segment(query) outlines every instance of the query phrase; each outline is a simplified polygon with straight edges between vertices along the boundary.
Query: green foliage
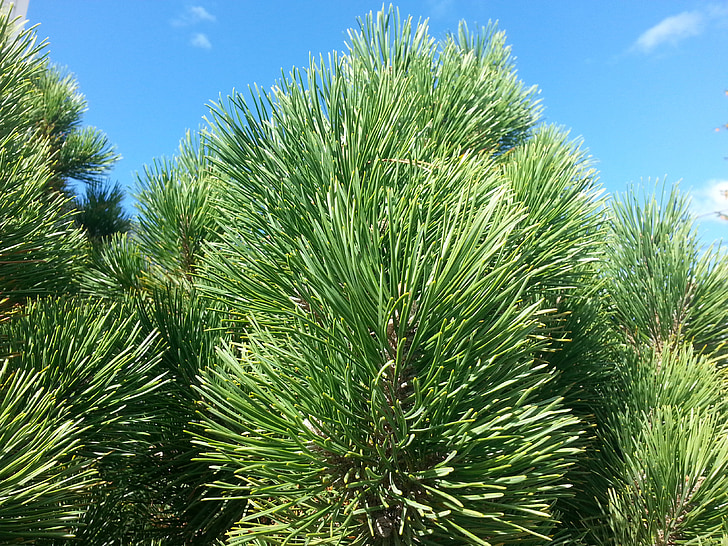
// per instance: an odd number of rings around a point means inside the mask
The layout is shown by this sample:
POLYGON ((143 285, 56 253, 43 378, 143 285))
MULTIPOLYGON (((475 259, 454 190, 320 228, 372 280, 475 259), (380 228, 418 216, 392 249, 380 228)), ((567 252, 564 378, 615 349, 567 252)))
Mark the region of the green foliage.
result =
POLYGON ((619 345, 614 355, 616 372, 607 399, 600 410, 599 429, 602 467, 592 469, 606 487, 596 492, 606 527, 593 530, 600 543, 659 544, 679 544, 717 543, 724 535, 728 502, 727 471, 728 459, 726 399, 728 383, 720 365, 724 358, 723 337, 728 318, 725 296, 727 278, 721 257, 710 250, 700 255, 686 200, 675 188, 658 201, 654 196, 641 205, 632 194, 612 204, 613 220, 608 256, 604 268, 619 345))
POLYGON ((440 42, 392 8, 361 20, 346 50, 285 76, 271 92, 253 89, 249 100, 237 94, 211 107, 211 125, 196 138, 188 134, 174 159, 156 161, 139 176, 138 217, 129 227, 118 188, 98 182, 115 156, 102 133, 79 125, 86 104, 72 77, 48 65, 31 31, 11 31, 6 15, 0 21, 0 406, 0 541, 56 545, 279 544, 626 545, 728 544, 728 351, 728 265, 720 249, 701 249, 684 196, 676 188, 656 196, 602 199, 588 153, 560 129, 542 124, 535 90, 519 82, 502 32, 492 25, 473 34, 464 26, 440 42), (89 185, 75 212, 67 183, 73 178, 89 185))
POLYGON ((89 182, 90 186, 80 219, 95 242, 115 231, 128 230, 128 222, 120 208, 121 195, 118 187, 106 193, 97 181, 118 158, 104 134, 95 129, 81 126, 81 117, 87 105, 72 77, 49 65, 43 54, 43 44, 37 45, 34 29, 26 30, 15 26, 4 8, 0 16, 0 183, 1 200, 0 211, 0 293, 11 297, 10 303, 20 301, 25 297, 74 291, 87 249, 82 234, 73 224, 73 193, 67 182, 71 179, 89 182))
POLYGON ((35 139, 28 119, 32 110, 32 79, 43 70, 44 65, 32 31, 24 30, 16 32, 6 13, 0 15, 0 160, 0 288, 0 299, 4 296, 12 297, 11 303, 29 295, 60 292, 73 289, 73 279, 80 269, 82 256, 85 252, 81 233, 74 228, 69 212, 67 199, 46 189, 52 176, 50 169, 50 152, 46 141, 35 139))
POLYGON ((165 509, 159 516, 161 530, 156 536, 175 542, 208 544, 225 533, 244 510, 246 502, 236 499, 218 499, 210 484, 225 478, 228 473, 199 460, 200 453, 187 430, 190 422, 197 419, 198 397, 195 389, 200 383, 200 376, 205 368, 218 361, 214 348, 220 341, 221 317, 194 293, 171 284, 171 286, 151 288, 148 299, 138 300, 139 315, 147 331, 158 331, 165 348, 161 363, 168 380, 157 397, 157 422, 152 437, 153 448, 140 465, 139 474, 144 476, 145 489, 150 493, 150 502, 165 509))
POLYGON ((82 117, 87 108, 86 98, 79 92, 77 83, 72 75, 44 62, 32 79, 33 86, 27 99, 30 105, 27 122, 34 138, 43 140, 46 144, 49 156, 50 177, 46 184, 46 192, 57 192, 73 199, 73 206, 79 209, 76 219, 94 245, 98 245, 114 233, 127 231, 131 225, 122 208, 123 193, 118 185, 110 186, 101 181, 120 157, 116 152, 105 134, 96 128, 81 125, 82 117), (73 181, 84 183, 86 187, 82 197, 76 197, 73 181))
POLYGON ((702 253, 688 210, 687 198, 674 188, 668 196, 664 194, 659 202, 653 195, 641 206, 634 192, 621 200, 615 200, 611 208, 614 218, 613 230, 609 246, 610 252, 606 265, 611 282, 609 289, 615 303, 615 317, 618 326, 635 344, 646 343, 659 347, 680 339, 690 340, 695 347, 710 354, 717 352, 722 355, 726 336, 726 323, 728 312, 725 305, 728 295, 728 263, 711 250, 702 253), (634 298, 634 292, 641 294, 642 298, 634 298))
MULTIPOLYGON (((157 161, 139 177, 138 207, 140 214, 133 225, 126 220, 120 208, 121 194, 116 187, 109 190, 98 185, 98 191, 87 192, 87 198, 75 219, 86 226, 90 236, 102 237, 92 253, 88 270, 82 276, 82 289, 84 293, 100 297, 115 297, 151 291, 164 291, 172 284, 177 284, 182 291, 189 290, 193 276, 205 253, 204 244, 217 238, 218 213, 214 201, 224 183, 214 178, 208 145, 197 142, 190 134, 181 142, 179 155, 172 160, 157 161)), ((89 189, 95 190, 97 186, 91 185, 89 189)))
POLYGON ((25 125, 31 105, 28 98, 32 88, 32 79, 41 71, 43 63, 41 55, 45 43, 38 44, 36 34, 31 30, 17 28, 14 21, 3 5, 0 14, 0 64, 2 68, 0 82, 0 111, 2 115, 0 119, 0 140, 4 140, 8 135, 16 131, 18 127, 25 125))
POLYGON ((0 191, 3 195, 0 208, 0 294, 12 296, 14 300, 30 295, 59 293, 63 291, 73 290, 74 278, 80 269, 85 251, 83 235, 73 224, 73 219, 67 208, 68 200, 60 195, 48 195, 44 188, 49 176, 46 166, 47 156, 42 145, 23 145, 25 137, 15 133, 0 142, 0 191))
POLYGON ((154 415, 147 406, 147 399, 162 381, 157 367, 158 357, 154 336, 142 337, 140 327, 118 307, 106 308, 100 304, 88 304, 73 300, 44 300, 26 305, 23 311, 0 326, 0 354, 4 359, 2 391, 4 396, 3 417, 7 425, 1 429, 9 449, 3 451, 2 463, 4 501, 0 508, 0 535, 30 540, 42 537, 72 536, 80 524, 91 525, 99 523, 89 518, 89 508, 106 501, 105 491, 115 487, 115 468, 146 446, 154 415), (21 511, 27 505, 27 516, 21 511))
POLYGON ((75 217, 76 222, 84 229, 88 238, 97 246, 102 243, 107 243, 113 235, 127 232, 131 227, 131 221, 122 206, 124 195, 121 187, 117 184, 111 185, 93 181, 87 185, 85 195, 78 200, 79 210, 75 217))
POLYGON ((100 303, 84 303, 73 300, 63 301, 43 300, 25 307, 22 313, 4 326, 3 353, 10 355, 16 369, 41 371, 46 387, 55 389, 57 398, 67 401, 71 412, 84 416, 84 424, 90 428, 84 449, 97 455, 112 451, 103 443, 116 434, 114 451, 121 449, 116 444, 124 444, 130 448, 134 442, 133 432, 143 419, 140 415, 123 413, 134 407, 135 398, 153 388, 160 381, 154 371, 154 337, 141 338, 140 325, 134 323, 134 317, 118 306, 107 309, 100 303))
POLYGON ((179 156, 173 161, 162 160, 147 168, 143 176, 139 177, 138 207, 140 212, 137 236, 145 253, 159 269, 161 274, 190 279, 203 255, 203 243, 215 236, 217 213, 213 203, 219 183, 213 179, 210 162, 210 154, 207 145, 196 143, 188 132, 187 138, 181 142, 179 156))
POLYGON ((623 466, 614 485, 609 491, 610 524, 614 542, 636 544, 668 544, 682 541, 720 537, 726 515, 725 511, 728 498, 728 441, 724 416, 710 411, 695 411, 683 416, 668 406, 664 406, 649 414, 630 419, 631 428, 616 429, 620 437, 619 447, 625 450, 623 466), (634 426, 636 419, 641 419, 640 426, 634 426))
POLYGON ((148 260, 142 253, 136 240, 127 233, 114 233, 106 244, 99 245, 91 255, 91 262, 87 268, 82 274, 81 285, 82 293, 95 297, 117 299, 146 290, 147 280, 148 260))
POLYGON ((106 172, 117 158, 105 135, 95 129, 81 126, 81 117, 86 108, 86 103, 73 78, 50 66, 43 54, 43 44, 37 44, 34 30, 15 26, 7 10, 2 9, 0 16, 0 174, 0 293, 11 305, 31 296, 60 294, 77 290, 77 279, 82 270, 87 249, 82 232, 74 225, 72 188, 68 187, 68 180, 75 179, 92 183, 83 217, 84 225, 99 227, 99 202, 105 200, 105 228, 92 232, 91 237, 107 235, 110 231, 126 229, 128 222, 121 213, 118 188, 106 194, 95 181, 106 172))
POLYGON ((70 179, 86 182, 98 182, 119 158, 105 134, 94 127, 81 127, 82 114, 88 109, 85 97, 79 92, 77 83, 72 75, 65 73, 57 67, 45 63, 32 80, 33 90, 29 98, 31 105, 28 121, 33 129, 35 137, 46 140, 51 151, 51 167, 52 175, 50 187, 68 195, 72 195, 72 189, 68 185, 70 179))
POLYGON ((86 502, 84 493, 97 481, 89 460, 76 457, 80 446, 79 430, 84 429, 81 421, 64 411, 63 403, 55 399, 53 390, 46 387, 41 374, 31 370, 15 369, 4 357, 0 377, 0 438, 3 448, 0 456, 0 539, 7 543, 42 537, 69 537, 69 526, 78 519, 86 502))
POLYGON ((551 310, 543 304, 547 290, 570 295, 572 279, 590 259, 599 220, 591 176, 582 154, 552 128, 528 135, 538 110, 515 78, 500 34, 491 28, 478 37, 462 32, 437 48, 422 25, 414 29, 391 12, 368 18, 344 58, 332 57, 328 67, 311 66, 304 77, 296 72, 281 82, 274 96, 253 96, 253 110, 237 95, 227 108, 217 107, 211 136, 219 172, 232 183, 219 203, 224 219, 223 240, 205 261, 202 289, 241 316, 246 343, 221 350, 222 364, 206 372, 201 392, 211 411, 198 438, 211 464, 235 471, 235 480, 220 483, 221 493, 249 499, 249 511, 229 533, 228 544, 269 543, 433 544, 448 541, 472 543, 540 543, 553 531, 555 501, 569 493, 565 473, 576 460, 579 425, 557 398, 542 395, 554 372, 535 357, 549 347, 550 338, 544 335, 551 310), (539 182, 527 186, 515 173, 516 161, 539 182), (549 198, 564 205, 554 213, 532 206, 549 198), (494 103, 508 114, 495 116, 494 103))

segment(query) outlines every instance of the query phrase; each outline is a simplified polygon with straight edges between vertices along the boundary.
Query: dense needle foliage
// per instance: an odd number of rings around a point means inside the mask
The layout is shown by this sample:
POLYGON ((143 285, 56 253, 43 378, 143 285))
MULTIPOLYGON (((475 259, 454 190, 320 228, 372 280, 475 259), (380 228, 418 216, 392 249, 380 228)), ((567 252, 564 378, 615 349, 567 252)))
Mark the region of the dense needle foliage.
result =
POLYGON ((156 160, 138 176, 137 217, 128 222, 118 189, 100 179, 116 156, 102 133, 79 125, 85 104, 73 79, 49 65, 31 30, 19 30, 0 15, 0 441, 0 540, 9 543, 114 545, 248 544, 272 545, 597 544, 623 545, 728 544, 728 409, 727 384, 728 267, 719 249, 700 248, 686 198, 677 188, 603 198, 588 154, 562 130, 542 123, 536 90, 519 81, 502 31, 491 25, 474 33, 466 27, 438 42, 426 28, 392 8, 362 18, 345 49, 284 76, 273 89, 233 95, 211 106, 209 124, 198 136, 186 135, 177 157, 156 160), (88 184, 84 198, 73 197, 69 180, 88 184))

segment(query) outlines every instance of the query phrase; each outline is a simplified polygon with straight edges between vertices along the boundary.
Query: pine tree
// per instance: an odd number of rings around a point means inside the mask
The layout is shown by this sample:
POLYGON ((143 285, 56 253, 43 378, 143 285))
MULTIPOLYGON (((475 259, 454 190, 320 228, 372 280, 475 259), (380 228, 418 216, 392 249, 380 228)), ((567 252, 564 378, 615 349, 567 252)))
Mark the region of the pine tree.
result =
POLYGON ((726 542, 728 506, 724 355, 728 275, 718 252, 700 252, 685 199, 676 191, 661 199, 603 201, 587 156, 558 129, 540 125, 533 91, 518 83, 502 33, 491 27, 473 35, 464 27, 440 44, 428 37, 426 25, 403 21, 392 10, 367 17, 350 37, 349 51, 284 78, 271 94, 254 90, 250 103, 238 95, 214 108, 210 140, 220 177, 231 184, 219 201, 224 234, 205 259, 199 287, 236 317, 239 341, 220 348, 221 364, 204 370, 201 396, 210 409, 197 433, 210 464, 234 472, 234 479, 218 484, 221 494, 248 499, 248 510, 228 533, 227 544, 488 544, 535 543, 661 544, 726 542))
MULTIPOLYGON (((67 197, 47 189, 51 179, 52 156, 47 140, 34 138, 35 132, 30 119, 33 110, 34 78, 44 70, 41 47, 36 43, 34 32, 27 30, 18 30, 6 11, 0 14, 0 153, 0 291, 0 301, 11 297, 11 303, 30 294, 63 292, 68 289, 79 270, 84 253, 82 235, 73 225, 67 197)), ((0 302, 0 317, 4 313, 0 302)))
POLYGON ((539 108, 533 92, 517 80, 502 33, 492 26, 475 35, 462 25, 458 34, 438 45, 423 24, 415 26, 392 10, 364 19, 360 32, 351 32, 349 51, 282 80, 273 94, 254 94, 250 106, 239 95, 215 109, 211 140, 220 174, 231 183, 219 205, 226 222, 221 241, 203 264, 202 290, 239 314, 242 342, 222 349, 222 363, 205 371, 201 393, 211 412, 198 433, 210 464, 235 471, 234 479, 220 484, 221 493, 248 499, 249 509, 229 534, 228 543, 467 544, 543 543, 555 531, 558 501, 571 494, 566 474, 577 462, 585 434, 584 425, 548 385, 558 379, 546 356, 554 349, 565 306, 585 292, 579 285, 594 275, 600 231, 599 201, 591 167, 583 152, 554 127, 537 127, 539 108))
POLYGON ((52 138, 30 145, 21 138, 33 103, 24 101, 47 66, 29 33, 3 34, 0 109, 0 181, 18 196, 0 204, 0 290, 10 295, 0 326, 0 481, 0 539, 39 544, 359 544, 364 545, 475 544, 598 544, 621 545, 728 544, 728 429, 726 360, 728 269, 721 249, 700 247, 685 196, 677 188, 603 198, 588 154, 562 130, 542 123, 536 91, 519 81, 502 31, 492 25, 473 33, 464 25, 440 42, 392 8, 363 18, 343 52, 286 75, 270 93, 254 88, 248 100, 238 93, 212 106, 209 128, 184 139, 177 158, 156 161, 139 176, 138 215, 128 232, 114 234, 83 263, 84 240, 68 213, 68 199, 47 190, 59 177, 52 138), (20 294, 37 296, 19 312, 20 294))
POLYGON ((92 302, 73 297, 86 264, 87 240, 75 224, 72 197, 56 185, 64 177, 89 173, 84 157, 74 162, 74 152, 38 128, 38 83, 49 74, 42 44, 37 44, 34 30, 18 28, 0 4, 0 218, 0 437, 3 447, 0 457, 0 540, 4 543, 65 543, 82 529, 99 527, 93 508, 109 499, 110 485, 120 474, 114 469, 141 451, 150 425, 149 396, 164 381, 157 366, 161 356, 156 333, 144 333, 128 305, 92 302), (75 165, 73 172, 58 167, 62 160, 75 165))

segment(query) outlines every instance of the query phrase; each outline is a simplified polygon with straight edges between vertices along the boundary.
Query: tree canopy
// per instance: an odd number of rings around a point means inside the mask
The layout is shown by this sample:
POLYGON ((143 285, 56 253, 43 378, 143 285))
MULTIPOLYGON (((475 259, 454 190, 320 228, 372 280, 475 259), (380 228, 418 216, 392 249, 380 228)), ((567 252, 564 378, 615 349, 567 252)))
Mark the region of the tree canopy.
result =
POLYGON ((76 83, 50 68, 30 29, 14 35, 0 17, 0 185, 11 197, 0 202, 0 291, 7 299, 0 324, 0 434, 7 448, 0 455, 0 538, 9 542, 48 544, 305 544, 400 545, 610 544, 617 545, 728 544, 728 427, 727 384, 728 266, 719 248, 701 249, 684 194, 677 187, 605 197, 587 151, 563 130, 543 122, 535 89, 519 81, 504 33, 493 24, 473 32, 465 25, 439 42, 419 23, 390 8, 361 18, 343 53, 333 53, 283 77, 273 89, 235 93, 211 105, 208 127, 183 139, 176 158, 155 160, 138 175, 137 214, 127 231, 118 225, 83 234, 64 184, 72 178, 91 183, 83 206, 89 215, 105 202, 125 223, 116 190, 97 185, 113 148, 78 125, 77 101, 68 105, 70 125, 37 105, 55 89, 76 97, 76 83), (61 159, 69 136, 63 125, 97 152, 61 159))

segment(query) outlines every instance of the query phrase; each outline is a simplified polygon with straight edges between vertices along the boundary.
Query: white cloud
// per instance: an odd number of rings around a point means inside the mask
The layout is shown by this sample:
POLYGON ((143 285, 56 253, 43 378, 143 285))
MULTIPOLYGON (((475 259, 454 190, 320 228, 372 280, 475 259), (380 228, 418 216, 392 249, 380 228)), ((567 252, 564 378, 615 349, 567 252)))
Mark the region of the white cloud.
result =
POLYGON ((204 22, 215 22, 217 18, 202 6, 190 6, 179 16, 171 21, 171 25, 178 27, 190 26, 204 22))
POLYGON ((725 222, 725 219, 720 218, 719 213, 724 214, 728 217, 728 180, 719 180, 715 179, 709 181, 704 187, 691 190, 692 199, 691 208, 696 216, 701 217, 701 221, 709 220, 713 220, 725 222))
POLYGON ((197 22, 206 21, 214 22, 216 20, 215 16, 208 12, 204 7, 200 6, 192 6, 188 8, 188 12, 193 19, 197 22))
POLYGON ((195 33, 192 37, 190 43, 192 46, 208 50, 212 48, 212 45, 208 38, 205 34, 201 33, 195 33))
POLYGON ((703 31, 704 16, 702 13, 695 11, 684 12, 674 16, 667 17, 640 35, 635 44, 635 48, 646 53, 650 52, 659 46, 665 43, 670 43, 674 44, 681 40, 693 36, 699 35, 703 31))
MULTIPOLYGON (((203 23, 211 23, 216 21, 216 17, 205 8, 201 6, 188 6, 183 13, 176 18, 169 22, 175 27, 191 27, 199 25, 203 23)), ((209 50, 212 48, 212 43, 206 34, 199 32, 195 32, 191 34, 189 43, 191 46, 202 49, 209 50)))

